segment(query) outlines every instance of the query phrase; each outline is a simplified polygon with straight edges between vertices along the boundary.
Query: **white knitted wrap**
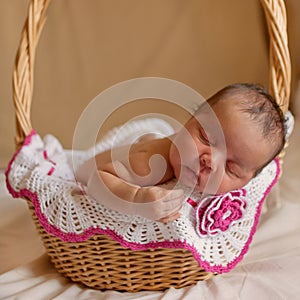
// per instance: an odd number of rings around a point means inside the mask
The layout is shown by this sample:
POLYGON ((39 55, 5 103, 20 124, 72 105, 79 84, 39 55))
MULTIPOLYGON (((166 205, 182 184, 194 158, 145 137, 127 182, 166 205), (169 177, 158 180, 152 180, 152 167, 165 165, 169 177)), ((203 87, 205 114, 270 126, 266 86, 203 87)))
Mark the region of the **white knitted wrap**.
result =
MULTIPOLYGON (((84 188, 76 182, 73 174, 72 163, 72 151, 63 149, 58 140, 49 134, 43 140, 36 133, 32 133, 25 142, 23 147, 16 153, 7 170, 7 186, 14 197, 25 196, 33 202, 39 220, 44 228, 50 233, 59 236, 62 240, 74 242, 82 241, 95 234, 108 234, 125 246, 136 250, 159 247, 179 247, 189 249, 194 255, 199 264, 207 270, 220 273, 228 271, 236 265, 247 251, 258 222, 263 201, 276 181, 279 171, 278 162, 274 160, 255 178, 245 186, 247 205, 242 217, 237 221, 232 223, 227 230, 216 235, 200 236, 196 230, 197 221, 195 208, 185 200, 179 219, 167 224, 152 221, 136 215, 124 215, 106 208, 87 195, 81 192, 84 188)), ((160 119, 147 119, 128 123, 125 127, 112 129, 96 147, 96 153, 109 149, 112 144, 117 145, 133 141, 139 135, 150 132, 154 132, 163 136, 173 134, 172 127, 160 119), (123 132, 115 137, 117 132, 123 132)), ((82 162, 90 158, 95 149, 73 152, 76 160, 82 162)), ((190 196, 190 190, 182 186, 185 191, 186 198, 191 198, 196 202, 200 199, 200 195, 194 192, 190 196)), ((163 185, 167 188, 173 187, 176 181, 173 180, 163 185)))

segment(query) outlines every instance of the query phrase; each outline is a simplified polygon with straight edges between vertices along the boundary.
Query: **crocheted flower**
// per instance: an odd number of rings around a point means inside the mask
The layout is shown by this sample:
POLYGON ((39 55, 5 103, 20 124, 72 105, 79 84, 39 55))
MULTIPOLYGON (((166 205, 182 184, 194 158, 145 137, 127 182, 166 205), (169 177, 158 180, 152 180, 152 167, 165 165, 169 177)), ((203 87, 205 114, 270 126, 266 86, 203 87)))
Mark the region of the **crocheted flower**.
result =
POLYGON ((246 207, 246 199, 245 201, 246 190, 242 189, 218 195, 208 197, 202 200, 199 204, 196 209, 196 217, 197 223, 196 230, 198 234, 202 237, 209 236, 214 236, 227 230, 231 225, 235 223, 242 218, 244 212, 246 207))

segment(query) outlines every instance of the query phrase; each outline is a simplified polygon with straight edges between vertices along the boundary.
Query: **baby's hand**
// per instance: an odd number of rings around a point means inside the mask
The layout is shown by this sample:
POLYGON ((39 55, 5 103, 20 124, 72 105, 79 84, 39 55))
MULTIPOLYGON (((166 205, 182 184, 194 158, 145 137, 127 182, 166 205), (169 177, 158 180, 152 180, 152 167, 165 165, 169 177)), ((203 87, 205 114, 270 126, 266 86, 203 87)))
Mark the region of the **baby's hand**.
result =
POLYGON ((157 220, 161 222, 166 223, 172 221, 176 219, 180 216, 179 211, 181 209, 184 197, 183 190, 168 190, 160 187, 154 186, 149 187, 143 187, 139 188, 135 195, 134 199, 134 203, 144 203, 143 209, 140 209, 139 214, 149 219, 153 220, 157 220))

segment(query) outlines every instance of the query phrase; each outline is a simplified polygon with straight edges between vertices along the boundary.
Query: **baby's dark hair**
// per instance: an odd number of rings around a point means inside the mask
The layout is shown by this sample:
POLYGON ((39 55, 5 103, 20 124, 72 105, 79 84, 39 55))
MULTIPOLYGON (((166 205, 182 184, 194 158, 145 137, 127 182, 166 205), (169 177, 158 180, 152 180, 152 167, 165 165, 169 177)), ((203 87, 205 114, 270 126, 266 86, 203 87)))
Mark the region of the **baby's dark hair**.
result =
POLYGON ((269 161, 273 160, 282 150, 285 144, 285 128, 283 112, 273 97, 262 87, 255 84, 243 83, 239 83, 226 86, 207 100, 211 107, 217 102, 221 100, 232 99, 238 99, 241 113, 243 113, 256 123, 261 129, 262 136, 270 141, 274 148, 274 155, 269 161))

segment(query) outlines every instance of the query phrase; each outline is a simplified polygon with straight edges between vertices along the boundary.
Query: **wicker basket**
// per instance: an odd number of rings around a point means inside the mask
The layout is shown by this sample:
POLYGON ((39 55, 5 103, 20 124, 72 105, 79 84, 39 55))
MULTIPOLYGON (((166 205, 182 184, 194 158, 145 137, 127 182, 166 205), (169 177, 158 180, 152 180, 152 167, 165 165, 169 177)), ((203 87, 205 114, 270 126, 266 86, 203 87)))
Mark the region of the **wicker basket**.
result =
MULTIPOLYGON (((122 247, 119 243, 104 235, 95 235, 84 242, 76 243, 70 243, 62 242, 59 238, 47 233, 39 223, 32 204, 28 202, 36 226, 52 261, 58 271, 75 282, 81 283, 92 288, 134 292, 144 290, 164 290, 170 287, 180 288, 194 284, 198 281, 210 278, 213 274, 207 272, 199 267, 191 252, 183 249, 150 249, 146 251, 134 251, 122 247)), ((50 0, 31 0, 28 11, 28 16, 24 26, 17 54, 13 76, 13 95, 16 112, 16 145, 20 146, 32 129, 30 118, 30 111, 33 88, 33 76, 35 52, 42 29, 45 22, 45 12, 50 0)), ((283 0, 260 0, 264 9, 270 36, 270 79, 269 90, 274 96, 284 112, 288 109, 289 101, 291 73, 286 28, 286 12, 283 0)))

